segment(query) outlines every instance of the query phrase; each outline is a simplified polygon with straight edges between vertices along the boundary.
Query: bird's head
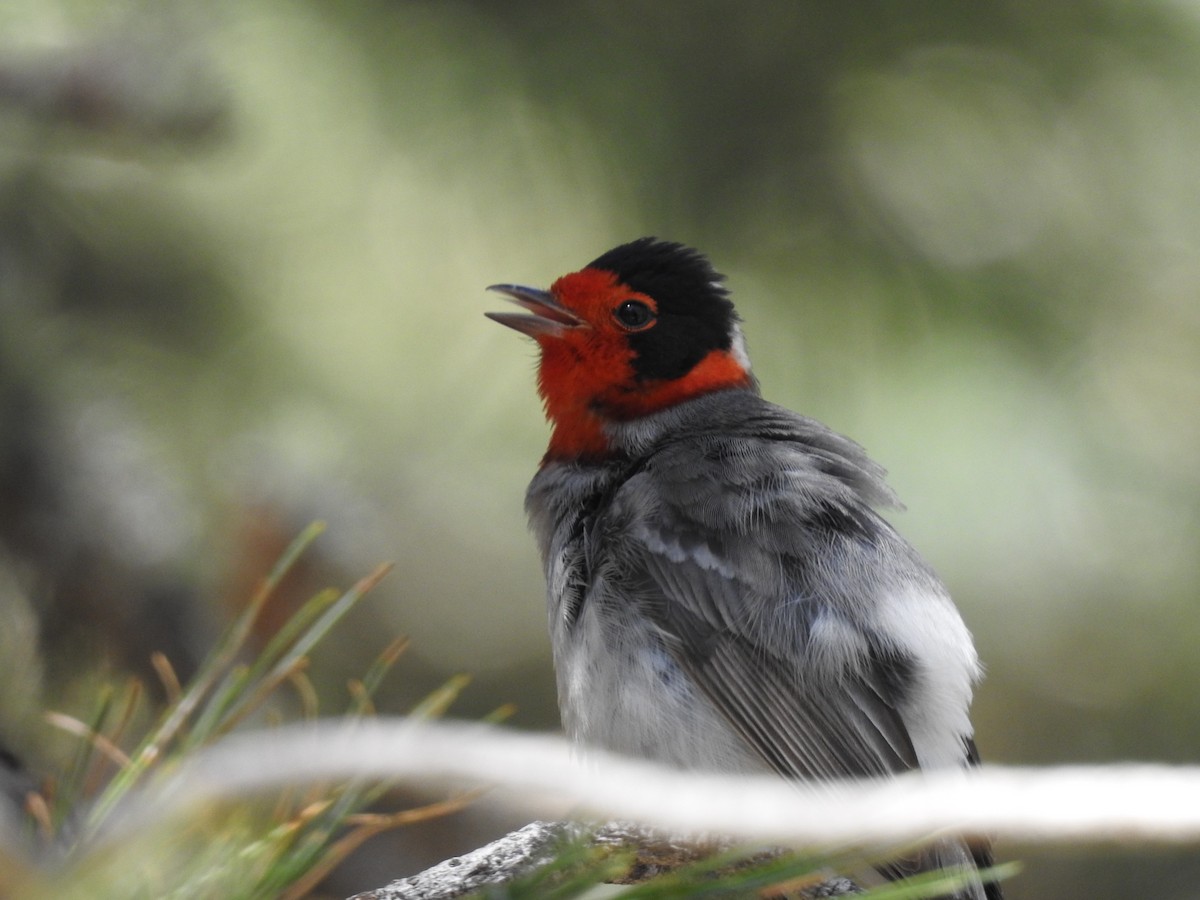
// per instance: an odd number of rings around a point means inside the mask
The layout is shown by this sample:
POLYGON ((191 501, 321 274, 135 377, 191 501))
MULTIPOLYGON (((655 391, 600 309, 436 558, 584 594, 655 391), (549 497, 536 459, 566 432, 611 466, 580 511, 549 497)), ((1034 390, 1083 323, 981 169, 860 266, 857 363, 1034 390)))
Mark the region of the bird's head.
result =
POLYGON ((602 458, 612 453, 604 426, 642 417, 711 391, 754 385, 737 316, 721 278, 704 255, 685 246, 648 237, 612 249, 579 271, 558 278, 547 290, 504 284, 488 288, 505 294, 528 313, 487 313, 490 318, 533 337, 540 346, 539 390, 554 430, 547 457, 557 459, 602 458))

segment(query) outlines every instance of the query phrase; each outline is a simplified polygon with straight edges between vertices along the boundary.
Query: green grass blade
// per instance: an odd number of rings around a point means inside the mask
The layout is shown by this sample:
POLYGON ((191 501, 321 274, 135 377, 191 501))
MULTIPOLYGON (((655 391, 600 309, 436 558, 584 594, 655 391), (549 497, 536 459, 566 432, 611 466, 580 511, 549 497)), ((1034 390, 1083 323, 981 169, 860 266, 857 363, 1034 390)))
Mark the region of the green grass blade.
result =
POLYGON ((149 733, 132 757, 131 763, 117 774, 94 804, 87 818, 88 829, 97 829, 124 795, 163 754, 204 698, 228 669, 246 643, 261 609, 296 561, 324 530, 324 523, 316 522, 307 527, 289 546, 263 582, 245 609, 227 630, 179 700, 164 711, 158 726, 149 733))
POLYGON ((385 577, 392 569, 392 564, 385 564, 378 567, 369 575, 358 582, 335 601, 305 630, 276 662, 265 677, 268 680, 284 677, 298 659, 307 655, 311 650, 345 614, 385 577))
POLYGON ((944 896, 968 884, 977 877, 987 881, 1000 881, 1011 877, 1021 870, 1020 863, 1007 863, 976 872, 972 867, 951 868, 919 874, 875 888, 864 895, 871 900, 927 900, 944 896))
POLYGON ((412 718, 437 718, 443 715, 456 700, 471 681, 470 675, 460 674, 451 677, 443 685, 436 689, 424 699, 409 713, 412 718))

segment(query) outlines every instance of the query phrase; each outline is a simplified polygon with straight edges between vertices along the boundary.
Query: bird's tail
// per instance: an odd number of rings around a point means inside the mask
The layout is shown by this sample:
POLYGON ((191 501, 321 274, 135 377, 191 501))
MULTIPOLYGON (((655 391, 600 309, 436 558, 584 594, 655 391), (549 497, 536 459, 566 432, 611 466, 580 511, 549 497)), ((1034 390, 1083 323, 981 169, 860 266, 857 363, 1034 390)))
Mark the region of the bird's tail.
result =
MULTIPOLYGON (((894 880, 920 873, 948 869, 977 873, 994 865, 990 843, 983 841, 966 842, 960 839, 946 839, 932 843, 913 856, 880 867, 880 871, 886 878, 894 880)), ((976 874, 953 894, 939 896, 936 900, 1004 900, 999 883, 992 881, 986 882, 976 874)))

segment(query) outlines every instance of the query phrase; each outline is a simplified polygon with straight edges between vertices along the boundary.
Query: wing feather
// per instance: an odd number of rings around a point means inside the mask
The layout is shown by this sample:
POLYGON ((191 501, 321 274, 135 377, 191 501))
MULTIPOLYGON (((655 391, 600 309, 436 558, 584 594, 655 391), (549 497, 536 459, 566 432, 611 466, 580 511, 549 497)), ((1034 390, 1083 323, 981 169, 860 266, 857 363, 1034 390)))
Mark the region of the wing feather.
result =
POLYGON ((840 672, 809 671, 783 660, 753 635, 764 626, 749 616, 738 622, 728 596, 738 584, 721 572, 649 552, 644 558, 646 582, 639 591, 650 617, 663 633, 665 644, 712 703, 770 767, 784 776, 814 779, 878 775, 915 767, 917 762, 909 735, 895 706, 888 703, 879 687, 872 684, 871 672, 850 667, 840 672))
POLYGON ((624 523, 612 532, 628 542, 619 555, 631 567, 632 590, 675 658, 729 723, 770 767, 785 776, 815 779, 878 775, 917 767, 918 759, 899 707, 913 669, 866 626, 870 607, 888 587, 887 578, 919 577, 919 563, 898 536, 869 508, 868 501, 886 496, 869 461, 851 443, 839 444, 805 419, 791 424, 814 431, 808 444, 774 433, 759 440, 720 434, 662 447, 614 497, 614 510, 624 523))

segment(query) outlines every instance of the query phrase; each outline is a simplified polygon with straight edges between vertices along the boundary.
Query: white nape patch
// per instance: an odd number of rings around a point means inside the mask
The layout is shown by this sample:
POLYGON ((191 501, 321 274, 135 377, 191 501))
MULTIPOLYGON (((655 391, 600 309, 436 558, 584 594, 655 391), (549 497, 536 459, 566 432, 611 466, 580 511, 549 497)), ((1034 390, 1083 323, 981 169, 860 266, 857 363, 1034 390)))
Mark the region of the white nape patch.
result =
POLYGON ((968 714, 974 685, 980 676, 981 667, 969 632, 948 595, 934 588, 910 588, 884 598, 878 608, 876 625, 882 634, 890 635, 900 650, 910 653, 917 663, 916 682, 911 700, 903 705, 902 713, 923 769, 952 768, 964 765, 965 755, 962 739, 973 733, 968 714))
POLYGON ((744 335, 739 324, 735 322, 732 326, 731 341, 731 352, 734 358, 748 374, 751 370, 751 363, 749 358, 744 335))

